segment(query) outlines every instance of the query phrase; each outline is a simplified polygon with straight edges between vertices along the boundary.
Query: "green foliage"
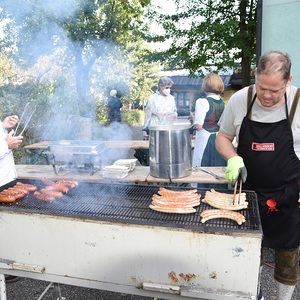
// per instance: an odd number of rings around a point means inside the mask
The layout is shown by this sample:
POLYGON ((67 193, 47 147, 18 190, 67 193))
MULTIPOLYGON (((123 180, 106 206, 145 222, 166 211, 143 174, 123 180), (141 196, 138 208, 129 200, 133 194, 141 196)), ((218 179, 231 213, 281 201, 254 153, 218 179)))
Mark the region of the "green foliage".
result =
MULTIPOLYGON (((2 120, 7 116, 14 114, 18 115, 20 119, 22 115, 23 115, 23 120, 19 126, 18 133, 20 133, 25 125, 26 120, 31 112, 23 114, 25 108, 27 103, 31 103, 33 107, 36 106, 36 110, 31 119, 26 130, 23 134, 23 145, 25 145, 36 142, 37 140, 41 140, 42 132, 41 134, 43 123, 47 118, 49 115, 50 110, 47 101, 47 97, 50 93, 51 88, 45 85, 39 86, 32 82, 28 82, 21 85, 15 85, 11 84, 0 87, 0 117, 2 120)), ((25 163, 28 154, 23 147, 14 150, 15 161, 25 163)))
POLYGON ((109 124, 109 112, 108 108, 107 103, 106 101, 102 101, 98 103, 97 102, 96 111, 96 119, 100 124, 107 125, 109 124))
POLYGON ((131 125, 139 125, 139 126, 143 125, 144 121, 144 111, 142 110, 122 110, 122 122, 127 123, 131 125))
POLYGON ((152 12, 152 16, 157 22, 163 26, 165 34, 161 36, 154 36, 156 40, 172 39, 172 43, 169 49, 161 53, 162 59, 170 69, 188 68, 192 73, 202 73, 203 68, 210 69, 210 66, 215 66, 220 70, 226 67, 234 67, 237 60, 242 62, 242 69, 243 75, 250 79, 250 64, 255 60, 256 42, 256 1, 239 0, 196 0, 192 1, 180 0, 175 0, 177 10, 175 14, 171 15, 166 15, 152 12), (248 64, 243 66, 243 61, 248 64))
POLYGON ((122 91, 123 95, 129 93, 128 82, 132 77, 128 69, 126 73, 122 67, 120 71, 114 66, 127 63, 123 58, 122 48, 129 42, 137 40, 141 35, 140 31, 144 7, 150 4, 150 0, 116 0, 83 0, 67 1, 56 6, 52 1, 31 0, 33 1, 19 0, 14 1, 4 0, 0 5, 1 13, 12 20, 13 26, 7 27, 7 34, 5 39, 1 41, 3 45, 15 45, 16 53, 28 65, 34 65, 41 56, 53 54, 57 48, 65 48, 68 56, 65 67, 73 69, 79 112, 84 116, 95 107, 94 92, 95 90, 93 84, 97 84, 102 88, 98 93, 102 99, 106 97, 106 88, 117 83, 127 84, 127 91, 122 91), (109 77, 105 76, 107 68, 111 70, 109 77), (18 10, 17 7, 24 7, 24 10, 18 10), (100 80, 104 77, 103 83, 96 82, 100 80), (119 79, 123 75, 123 82, 119 79), (8 37, 13 36, 13 41, 8 37), (110 78, 108 82, 104 79, 110 78), (99 65, 104 65, 100 69, 99 65))
POLYGON ((159 76, 160 66, 157 62, 153 62, 148 60, 151 54, 152 50, 142 39, 137 41, 128 43, 125 50, 128 60, 132 67, 132 77, 135 79, 130 78, 131 82, 130 87, 130 96, 133 101, 138 100, 145 106, 147 100, 152 93, 151 87, 157 86, 159 76))
MULTIPOLYGON (((131 125, 142 125, 144 121, 144 112, 143 110, 122 108, 121 110, 121 114, 122 122, 127 123, 131 125)), ((104 126, 108 126, 109 125, 109 121, 108 114, 109 113, 106 101, 102 101, 97 104, 97 106, 96 121, 100 124, 104 126)))

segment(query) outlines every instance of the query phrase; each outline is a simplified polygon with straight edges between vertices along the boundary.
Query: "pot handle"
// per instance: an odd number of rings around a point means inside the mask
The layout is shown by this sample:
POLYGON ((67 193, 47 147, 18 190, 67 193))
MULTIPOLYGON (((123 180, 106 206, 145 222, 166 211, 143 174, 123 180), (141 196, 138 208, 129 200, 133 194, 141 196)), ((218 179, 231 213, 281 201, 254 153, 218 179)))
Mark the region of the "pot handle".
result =
POLYGON ((143 127, 142 131, 145 131, 148 136, 150 131, 148 127, 144 128, 143 127))
POLYGON ((197 130, 192 124, 189 129, 190 134, 193 135, 194 135, 196 130, 197 130))

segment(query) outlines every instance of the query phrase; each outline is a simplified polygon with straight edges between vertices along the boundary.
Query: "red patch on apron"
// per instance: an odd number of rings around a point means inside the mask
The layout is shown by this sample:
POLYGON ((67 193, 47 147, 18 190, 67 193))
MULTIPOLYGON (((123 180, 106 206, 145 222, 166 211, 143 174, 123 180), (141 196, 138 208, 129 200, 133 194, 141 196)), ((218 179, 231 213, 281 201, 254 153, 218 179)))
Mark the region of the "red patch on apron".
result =
POLYGON ((266 203, 268 207, 268 213, 272 212, 276 212, 280 210, 276 208, 277 203, 276 201, 272 199, 268 199, 266 202, 266 203))
POLYGON ((257 143, 253 142, 252 145, 252 150, 257 151, 273 151, 275 150, 275 146, 274 143, 257 143))

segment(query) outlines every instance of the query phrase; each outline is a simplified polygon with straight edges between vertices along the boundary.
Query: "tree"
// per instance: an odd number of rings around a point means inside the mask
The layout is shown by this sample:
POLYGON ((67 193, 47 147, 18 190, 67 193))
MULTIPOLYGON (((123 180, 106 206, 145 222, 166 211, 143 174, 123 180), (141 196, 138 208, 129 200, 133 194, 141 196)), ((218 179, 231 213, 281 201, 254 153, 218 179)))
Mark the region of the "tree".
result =
POLYGON ((134 79, 133 84, 129 86, 131 91, 130 93, 135 100, 139 100, 141 105, 145 105, 148 98, 153 92, 151 88, 157 85, 160 71, 160 65, 155 62, 148 61, 147 57, 149 57, 153 50, 142 40, 138 40, 140 41, 129 43, 127 44, 126 49, 128 60, 132 66, 132 76, 134 79))
POLYGON ((13 21, 6 26, 12 35, 6 35, 5 43, 10 49, 13 44, 19 55, 27 65, 35 63, 42 55, 53 53, 54 49, 58 47, 65 47, 69 55, 69 63, 75 64, 75 75, 78 106, 82 115, 90 114, 94 103, 90 92, 90 79, 91 71, 97 61, 105 62, 112 57, 117 58, 120 52, 120 47, 124 46, 129 40, 135 40, 139 33, 138 29, 140 25, 144 7, 149 4, 151 0, 66 0, 57 2, 50 0, 4 0, 0 2, 1 13, 7 18, 13 21), (13 40, 8 39, 13 35, 13 40))
POLYGON ((237 61, 241 63, 242 83, 243 86, 250 84, 250 77, 251 63, 255 62, 256 42, 256 15, 257 1, 241 0, 195 0, 191 1, 185 0, 174 0, 177 9, 175 14, 170 15, 158 14, 152 12, 151 17, 155 19, 163 27, 165 34, 152 37, 153 41, 162 41, 166 39, 172 39, 171 47, 158 55, 162 55, 164 61, 167 61, 170 69, 183 68, 187 68, 193 73, 201 72, 204 68, 209 68, 214 65, 219 70, 228 67, 234 67, 237 61))

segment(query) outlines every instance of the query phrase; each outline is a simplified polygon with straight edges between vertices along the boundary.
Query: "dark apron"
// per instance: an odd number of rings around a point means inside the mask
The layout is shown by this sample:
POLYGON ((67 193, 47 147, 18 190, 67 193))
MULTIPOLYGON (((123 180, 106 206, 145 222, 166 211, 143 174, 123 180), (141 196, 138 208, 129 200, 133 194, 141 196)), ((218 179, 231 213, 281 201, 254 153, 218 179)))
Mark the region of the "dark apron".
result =
POLYGON ((288 114, 286 94, 285 98, 286 119, 272 123, 262 123, 248 119, 257 95, 255 95, 242 122, 239 137, 239 142, 237 153, 243 158, 248 173, 247 180, 243 188, 254 190, 257 194, 259 208, 263 231, 263 246, 272 248, 289 249, 298 248, 300 240, 300 224, 299 205, 298 201, 299 197, 299 189, 297 181, 300 176, 300 162, 294 151, 292 132, 288 114))
POLYGON ((216 149, 215 145, 216 135, 219 130, 218 122, 224 110, 224 103, 221 99, 217 100, 211 97, 206 98, 209 104, 209 110, 206 115, 203 126, 203 130, 204 129, 211 133, 206 145, 201 162, 201 166, 226 166, 226 162, 216 149))

